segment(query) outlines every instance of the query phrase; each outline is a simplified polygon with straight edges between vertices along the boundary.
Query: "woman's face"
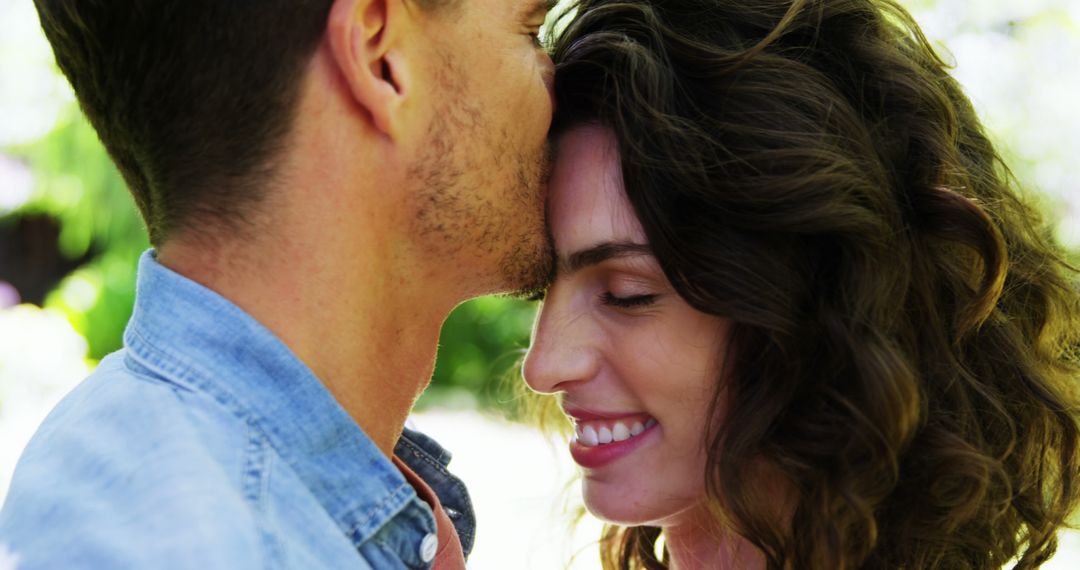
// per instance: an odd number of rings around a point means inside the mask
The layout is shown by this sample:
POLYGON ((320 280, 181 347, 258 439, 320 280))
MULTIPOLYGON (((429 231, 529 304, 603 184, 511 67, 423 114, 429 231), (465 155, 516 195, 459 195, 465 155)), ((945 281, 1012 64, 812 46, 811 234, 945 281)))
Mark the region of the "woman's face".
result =
POLYGON ((558 256, 558 271, 539 315, 524 368, 525 381, 537 392, 560 394, 563 409, 575 425, 576 436, 570 445, 571 454, 584 471, 583 485, 586 507, 599 517, 618 524, 672 526, 702 517, 704 501, 705 445, 709 408, 719 381, 730 321, 693 310, 672 288, 650 251, 642 228, 624 194, 615 140, 610 130, 595 126, 582 126, 569 131, 559 139, 559 149, 549 192, 549 219, 558 256))

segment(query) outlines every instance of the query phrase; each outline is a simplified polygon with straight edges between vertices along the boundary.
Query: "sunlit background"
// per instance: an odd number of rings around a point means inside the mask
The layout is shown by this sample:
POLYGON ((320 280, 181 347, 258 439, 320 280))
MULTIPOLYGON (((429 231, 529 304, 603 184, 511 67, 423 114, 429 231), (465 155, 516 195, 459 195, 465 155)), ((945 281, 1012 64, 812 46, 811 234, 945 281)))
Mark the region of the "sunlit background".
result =
MULTIPOLYGON (((134 206, 92 130, 86 125, 40 31, 31 0, 0 0, 0 502, 4 496, 18 455, 48 410, 106 354, 117 349, 132 305, 136 258, 148 246, 134 206)), ((503 382, 526 344, 534 306, 505 299, 483 298, 459 307, 445 326, 435 376, 412 421, 441 440, 456 454, 452 467, 469 482, 479 517, 478 537, 470 569, 598 569, 595 541, 601 525, 587 516, 574 526, 579 507, 573 466, 562 442, 547 439, 535 430, 514 420, 514 401, 503 382)), ((1080 0, 907 0, 908 6, 954 69, 1019 178, 1057 224, 1059 239, 1075 252, 1080 245, 1080 0)), ((1046 568, 1080 568, 1080 539, 1065 534, 1061 553, 1046 568)))

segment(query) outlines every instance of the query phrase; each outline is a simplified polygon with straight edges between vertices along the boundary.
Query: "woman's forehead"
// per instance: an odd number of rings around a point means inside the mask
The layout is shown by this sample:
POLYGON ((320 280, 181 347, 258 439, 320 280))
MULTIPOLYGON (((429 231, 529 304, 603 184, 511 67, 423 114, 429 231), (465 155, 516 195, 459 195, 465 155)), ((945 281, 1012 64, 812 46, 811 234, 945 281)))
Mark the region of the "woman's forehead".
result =
POLYGON ((559 137, 557 154, 549 192, 549 222, 558 247, 563 249, 598 241, 640 241, 644 234, 624 191, 616 142, 611 130, 595 125, 584 125, 569 130, 559 137))

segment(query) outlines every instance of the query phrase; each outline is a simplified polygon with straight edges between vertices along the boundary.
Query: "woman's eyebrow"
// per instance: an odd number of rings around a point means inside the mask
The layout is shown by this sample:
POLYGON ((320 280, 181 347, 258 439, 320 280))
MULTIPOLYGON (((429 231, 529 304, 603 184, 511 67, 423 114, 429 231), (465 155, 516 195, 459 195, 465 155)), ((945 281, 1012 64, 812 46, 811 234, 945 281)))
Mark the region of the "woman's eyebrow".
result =
POLYGON ((652 255, 652 250, 648 245, 635 242, 621 241, 623 242, 603 242, 575 252, 567 256, 560 258, 558 272, 569 274, 579 271, 587 267, 599 264, 613 258, 644 255, 652 255))

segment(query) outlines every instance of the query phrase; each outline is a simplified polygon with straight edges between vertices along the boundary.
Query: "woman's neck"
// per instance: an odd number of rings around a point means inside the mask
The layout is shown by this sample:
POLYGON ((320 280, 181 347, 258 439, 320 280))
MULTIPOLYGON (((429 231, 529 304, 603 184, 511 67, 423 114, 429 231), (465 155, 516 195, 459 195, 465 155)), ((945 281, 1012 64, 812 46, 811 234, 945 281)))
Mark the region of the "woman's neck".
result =
MULTIPOLYGON (((698 520, 664 528, 664 539, 670 559, 670 570, 761 570, 765 568, 765 560, 761 552, 743 537, 708 524, 698 520)), ((710 516, 703 520, 711 520, 710 516)))

